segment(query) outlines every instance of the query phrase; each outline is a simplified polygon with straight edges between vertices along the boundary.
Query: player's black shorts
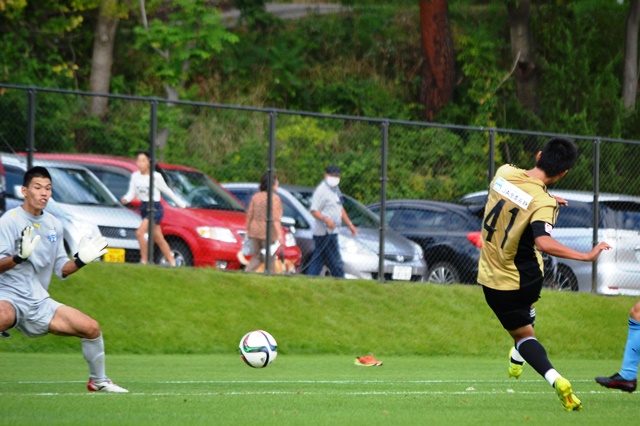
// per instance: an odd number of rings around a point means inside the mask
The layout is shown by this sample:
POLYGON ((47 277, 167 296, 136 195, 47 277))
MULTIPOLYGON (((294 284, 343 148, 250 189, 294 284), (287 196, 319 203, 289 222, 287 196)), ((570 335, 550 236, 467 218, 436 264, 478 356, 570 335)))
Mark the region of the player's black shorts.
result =
POLYGON ((532 285, 516 290, 507 291, 501 290, 497 290, 484 286, 483 289, 486 301, 506 330, 514 330, 527 325, 532 325, 535 320, 535 314, 532 314, 532 306, 540 297, 542 287, 542 283, 532 285))

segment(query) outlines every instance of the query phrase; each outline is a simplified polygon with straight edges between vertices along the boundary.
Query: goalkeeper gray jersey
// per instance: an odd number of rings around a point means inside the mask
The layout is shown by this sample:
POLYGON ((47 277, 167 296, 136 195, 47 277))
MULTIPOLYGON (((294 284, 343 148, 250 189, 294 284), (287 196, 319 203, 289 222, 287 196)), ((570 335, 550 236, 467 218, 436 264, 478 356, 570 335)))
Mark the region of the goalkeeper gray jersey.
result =
POLYGON ((64 248, 63 239, 63 228, 61 222, 45 210, 41 216, 34 216, 28 213, 20 206, 6 212, 0 219, 0 258, 11 257, 18 253, 18 248, 23 229, 28 226, 34 226, 34 235, 40 235, 41 239, 31 254, 24 262, 5 272, 0 274, 0 292, 10 292, 28 301, 37 301, 49 296, 48 289, 53 272, 62 279, 62 268, 69 259, 64 248))

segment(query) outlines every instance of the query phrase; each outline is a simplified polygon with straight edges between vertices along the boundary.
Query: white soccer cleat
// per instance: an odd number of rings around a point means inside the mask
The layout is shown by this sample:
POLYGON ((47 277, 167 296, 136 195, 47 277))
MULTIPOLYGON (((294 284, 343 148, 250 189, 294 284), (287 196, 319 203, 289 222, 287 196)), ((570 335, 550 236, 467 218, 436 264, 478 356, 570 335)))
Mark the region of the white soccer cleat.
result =
POLYGON ((125 393, 129 391, 121 387, 110 381, 100 382, 94 382, 90 379, 87 386, 88 390, 92 392, 102 392, 125 393))

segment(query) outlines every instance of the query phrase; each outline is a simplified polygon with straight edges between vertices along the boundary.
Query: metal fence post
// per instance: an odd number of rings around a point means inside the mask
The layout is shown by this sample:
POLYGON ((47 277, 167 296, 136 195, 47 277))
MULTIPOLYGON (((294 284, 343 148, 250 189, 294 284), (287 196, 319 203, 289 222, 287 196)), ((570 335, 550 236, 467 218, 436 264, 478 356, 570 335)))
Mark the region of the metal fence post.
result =
POLYGON ((148 215, 149 219, 148 230, 148 263, 154 263, 154 244, 153 235, 155 223, 154 218, 155 209, 153 196, 155 187, 154 177, 154 173, 156 169, 156 150, 157 118, 158 102, 156 98, 151 101, 150 122, 150 143, 149 147, 150 161, 150 177, 149 190, 148 215))
POLYGON ((30 169, 33 165, 35 146, 35 130, 36 108, 36 89, 32 88, 28 90, 28 120, 27 145, 26 149, 27 151, 27 168, 30 169))
POLYGON ((496 141, 495 143, 496 135, 496 130, 492 128, 489 132, 490 141, 489 139, 490 144, 489 149, 489 160, 488 171, 489 173, 487 185, 489 185, 495 175, 495 157, 496 141))
MULTIPOLYGON (((592 247, 598 244, 599 216, 599 181, 600 159, 600 151, 601 139, 595 139, 594 142, 593 175, 593 189, 594 193, 593 202, 593 236, 592 247)), ((597 294, 598 292, 598 259, 592 262, 592 293, 597 294)))
MULTIPOLYGON (((274 110, 269 113, 269 141, 268 164, 267 170, 268 174, 267 201, 266 239, 265 260, 265 273, 269 274, 276 271, 271 271, 271 262, 272 256, 271 251, 272 231, 273 215, 272 217, 273 195, 273 187, 275 167, 275 138, 276 118, 277 114, 274 110)), ((281 250, 285 250, 283 246, 281 250)))
POLYGON ((384 273, 385 247, 386 215, 386 185, 388 180, 387 173, 388 140, 389 128, 389 121, 384 121, 381 126, 382 130, 381 163, 381 175, 380 179, 381 183, 380 190, 380 223, 379 258, 379 263, 378 267, 379 281, 383 282, 385 278, 384 273))

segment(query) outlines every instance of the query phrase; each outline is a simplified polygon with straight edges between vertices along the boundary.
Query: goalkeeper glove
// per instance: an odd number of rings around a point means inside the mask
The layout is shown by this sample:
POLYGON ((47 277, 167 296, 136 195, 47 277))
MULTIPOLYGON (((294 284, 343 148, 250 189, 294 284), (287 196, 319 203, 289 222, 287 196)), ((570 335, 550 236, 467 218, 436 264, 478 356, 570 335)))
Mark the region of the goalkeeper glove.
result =
POLYGON ((83 236, 80 241, 78 247, 78 252, 75 256, 75 263, 78 268, 80 268, 104 255, 107 251, 106 248, 108 243, 105 237, 101 236, 93 238, 90 238, 83 236))
POLYGON ((24 262, 30 255, 33 251, 40 240, 42 236, 37 235, 33 238, 34 228, 31 226, 26 226, 22 232, 21 238, 19 239, 18 250, 18 254, 13 256, 13 261, 17 264, 24 262))

